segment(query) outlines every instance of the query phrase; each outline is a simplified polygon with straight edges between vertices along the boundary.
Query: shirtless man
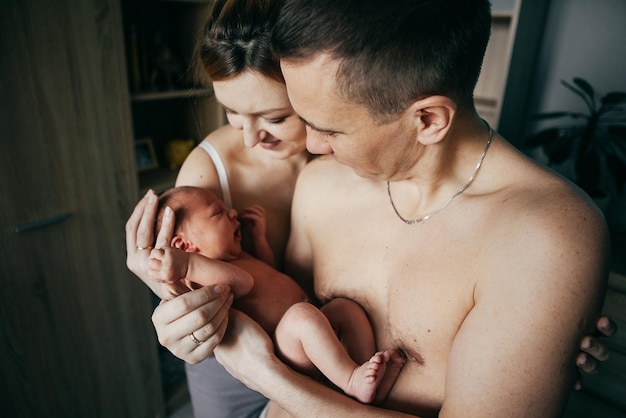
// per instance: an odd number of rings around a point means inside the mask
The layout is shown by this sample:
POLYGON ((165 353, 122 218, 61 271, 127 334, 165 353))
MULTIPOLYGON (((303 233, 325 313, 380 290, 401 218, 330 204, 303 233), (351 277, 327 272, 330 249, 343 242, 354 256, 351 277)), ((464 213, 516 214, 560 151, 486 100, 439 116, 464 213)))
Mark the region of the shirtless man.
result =
MULTIPOLYGON (((409 359, 383 407, 420 416, 463 417, 501 416, 548 417, 561 415, 575 375, 576 342, 593 329, 602 301, 607 272, 607 231, 601 214, 578 188, 526 158, 483 122, 473 109, 472 94, 489 34, 490 17, 488 1, 397 1, 389 5, 377 1, 285 1, 277 26, 275 41, 292 106, 308 126, 307 148, 314 153, 330 155, 309 163, 299 177, 294 198, 291 237, 287 252, 289 274, 304 280, 314 280, 316 295, 322 301, 337 297, 350 297, 364 307, 372 322, 378 346, 400 348, 409 359)), ((278 416, 280 407, 293 416, 378 416, 398 413, 366 406, 324 390, 316 383, 299 377, 277 361, 253 323, 235 313, 226 338, 214 353, 232 374, 274 401, 267 416, 278 416)))
POLYGON ((313 280, 316 294, 322 301, 343 295, 360 303, 370 316, 378 346, 392 346, 403 350, 409 359, 382 408, 360 404, 291 370, 275 356, 271 340, 254 321, 233 309, 227 322, 231 299, 225 289, 200 289, 161 305, 152 317, 161 341, 190 363, 200 361, 212 352, 236 378, 273 400, 267 416, 398 416, 402 413, 424 416, 559 416, 574 378, 578 341, 592 329, 600 307, 606 279, 607 231, 600 213, 576 187, 533 163, 486 126, 474 110, 471 94, 478 75, 491 21, 487 0, 398 0, 391 5, 372 0, 317 1, 286 0, 276 31, 276 44, 292 105, 309 127, 306 147, 314 153, 332 154, 310 163, 299 178, 293 205, 292 228, 287 257, 290 273, 309 285, 313 280), (196 347, 185 335, 192 331, 204 342, 196 347))

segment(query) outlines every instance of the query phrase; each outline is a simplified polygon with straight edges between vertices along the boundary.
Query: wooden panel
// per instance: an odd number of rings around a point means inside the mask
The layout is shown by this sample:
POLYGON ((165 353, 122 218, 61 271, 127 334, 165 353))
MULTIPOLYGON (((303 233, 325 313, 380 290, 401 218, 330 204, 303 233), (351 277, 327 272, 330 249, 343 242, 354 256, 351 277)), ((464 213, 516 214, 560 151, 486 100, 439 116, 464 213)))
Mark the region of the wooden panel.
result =
POLYGON ((1 292, 0 297, 0 386, 3 416, 116 417, 152 417, 164 415, 154 334, 150 321, 151 308, 148 291, 125 267, 123 225, 137 196, 123 49, 120 12, 117 0, 56 1, 38 0, 4 0, 0 21, 0 80, 2 148, 0 155, 0 241, 1 292), (15 227, 66 214, 70 216, 63 222, 16 234, 15 227))

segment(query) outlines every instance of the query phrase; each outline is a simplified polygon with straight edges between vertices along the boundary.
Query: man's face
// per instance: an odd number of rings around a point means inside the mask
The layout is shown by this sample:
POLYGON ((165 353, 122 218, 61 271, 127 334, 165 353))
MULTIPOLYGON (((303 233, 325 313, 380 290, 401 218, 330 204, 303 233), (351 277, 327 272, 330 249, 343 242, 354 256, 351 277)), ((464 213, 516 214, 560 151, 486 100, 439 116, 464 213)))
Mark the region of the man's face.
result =
POLYGON ((340 162, 349 166, 359 175, 364 177, 386 179, 392 176, 398 169, 407 146, 411 146, 414 142, 411 136, 410 119, 402 115, 396 120, 383 124, 376 124, 373 118, 365 107, 339 99, 336 94, 335 77, 337 70, 337 62, 326 55, 322 54, 305 61, 285 61, 280 63, 286 83, 289 98, 293 107, 307 126, 307 147, 310 152, 317 154, 331 154, 340 162))

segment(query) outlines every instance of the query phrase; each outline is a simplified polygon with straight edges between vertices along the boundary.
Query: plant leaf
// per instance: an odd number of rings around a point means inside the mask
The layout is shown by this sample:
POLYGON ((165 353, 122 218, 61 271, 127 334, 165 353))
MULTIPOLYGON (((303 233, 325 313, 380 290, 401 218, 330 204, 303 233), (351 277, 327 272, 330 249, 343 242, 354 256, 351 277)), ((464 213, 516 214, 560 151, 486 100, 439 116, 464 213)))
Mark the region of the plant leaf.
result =
POLYGON ((576 86, 571 84, 564 80, 561 80, 561 84, 570 90, 581 98, 587 106, 591 115, 596 111, 595 107, 595 103, 594 96, 590 94, 589 89, 593 94, 593 89, 585 80, 578 78, 574 78, 574 82, 576 86))
POLYGON ((592 99, 595 97, 595 92, 592 86, 585 79, 578 77, 574 77, 573 80, 574 84, 575 84, 582 90, 592 99))
POLYGON ((612 106, 620 104, 623 102, 626 102, 626 92, 611 92, 606 94, 606 95, 602 97, 601 102, 603 107, 612 106))

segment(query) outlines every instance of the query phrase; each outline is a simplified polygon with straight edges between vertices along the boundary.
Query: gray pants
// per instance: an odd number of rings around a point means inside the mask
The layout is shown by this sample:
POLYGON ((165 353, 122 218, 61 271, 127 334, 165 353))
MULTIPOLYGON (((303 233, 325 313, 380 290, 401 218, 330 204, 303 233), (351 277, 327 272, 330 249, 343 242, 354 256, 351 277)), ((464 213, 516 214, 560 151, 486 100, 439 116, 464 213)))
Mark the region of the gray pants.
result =
POLYGON ((217 361, 212 355, 211 357, 195 365, 185 364, 186 372, 193 410, 195 418, 257 418, 269 400, 260 394, 251 390, 230 375, 217 361))

